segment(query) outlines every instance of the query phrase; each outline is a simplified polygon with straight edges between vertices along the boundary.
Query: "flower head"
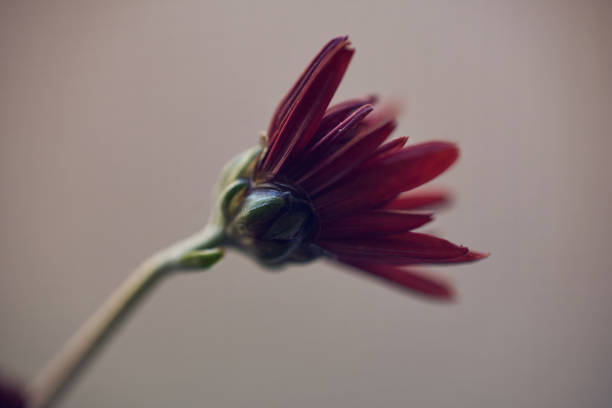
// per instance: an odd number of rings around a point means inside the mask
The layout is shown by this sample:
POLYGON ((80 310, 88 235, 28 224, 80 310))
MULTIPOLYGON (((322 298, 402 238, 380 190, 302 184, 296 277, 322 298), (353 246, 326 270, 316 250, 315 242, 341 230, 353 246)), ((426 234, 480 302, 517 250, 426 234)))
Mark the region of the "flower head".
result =
POLYGON ((229 242, 242 248, 267 265, 307 261, 323 256, 416 292, 437 297, 451 297, 451 287, 412 269, 418 264, 471 262, 486 256, 437 237, 412 231, 432 221, 432 214, 416 211, 445 200, 445 194, 438 192, 409 192, 442 174, 458 158, 458 148, 452 143, 434 141, 405 147, 406 137, 387 140, 396 126, 397 108, 392 104, 377 104, 377 97, 371 96, 349 100, 329 107, 332 98, 346 70, 354 52, 346 36, 330 40, 314 58, 278 106, 259 147, 242 154, 226 167, 221 178, 221 217, 229 242))

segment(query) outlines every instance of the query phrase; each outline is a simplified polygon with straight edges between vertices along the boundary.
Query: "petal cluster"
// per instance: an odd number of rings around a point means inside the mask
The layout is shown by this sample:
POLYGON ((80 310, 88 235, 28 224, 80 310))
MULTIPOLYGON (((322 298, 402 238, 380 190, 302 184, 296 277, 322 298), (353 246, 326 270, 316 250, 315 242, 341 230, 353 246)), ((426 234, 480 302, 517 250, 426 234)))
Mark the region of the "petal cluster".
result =
POLYGON ((318 220, 317 233, 306 243, 333 259, 400 286, 423 294, 440 297, 452 297, 452 290, 448 285, 414 270, 412 266, 418 264, 471 262, 486 256, 437 237, 412 231, 432 221, 432 214, 423 212, 424 208, 447 201, 446 193, 439 191, 411 191, 430 181, 448 169, 458 158, 458 149, 453 143, 434 141, 405 147, 407 137, 388 139, 396 126, 397 107, 392 104, 379 104, 375 96, 353 99, 328 107, 354 53, 346 36, 332 40, 318 53, 280 103, 275 112, 268 127, 266 144, 255 166, 253 177, 254 183, 284 183, 301 192, 310 202, 318 220))

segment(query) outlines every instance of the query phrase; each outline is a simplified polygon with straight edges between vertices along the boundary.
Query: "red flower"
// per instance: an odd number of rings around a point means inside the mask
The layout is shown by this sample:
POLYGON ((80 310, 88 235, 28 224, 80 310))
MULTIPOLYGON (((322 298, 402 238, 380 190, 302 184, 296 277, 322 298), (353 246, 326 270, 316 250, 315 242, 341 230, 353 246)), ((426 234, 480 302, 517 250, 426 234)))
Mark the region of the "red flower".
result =
POLYGON ((386 141, 396 126, 394 105, 375 108, 376 97, 349 100, 327 108, 354 53, 346 36, 332 40, 319 52, 278 106, 269 125, 265 146, 251 174, 250 188, 242 213, 261 212, 251 219, 238 216, 239 222, 229 229, 234 241, 267 263, 306 260, 323 255, 400 286, 423 294, 445 298, 452 297, 451 287, 411 269, 416 264, 471 262, 486 256, 437 237, 412 231, 432 220, 432 214, 412 211, 446 200, 444 193, 405 193, 430 181, 445 171, 458 158, 458 149, 453 143, 431 142, 405 147, 406 137, 386 141), (272 211, 262 216, 261 209, 269 204, 273 200, 272 211))

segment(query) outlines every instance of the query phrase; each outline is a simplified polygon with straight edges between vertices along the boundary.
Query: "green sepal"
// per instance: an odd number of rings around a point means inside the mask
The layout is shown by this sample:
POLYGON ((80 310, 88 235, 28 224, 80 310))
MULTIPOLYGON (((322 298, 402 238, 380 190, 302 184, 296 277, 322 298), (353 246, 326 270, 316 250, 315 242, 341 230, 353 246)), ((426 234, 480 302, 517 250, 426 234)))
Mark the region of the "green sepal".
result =
POLYGON ((215 225, 223 230, 235 215, 241 205, 241 201, 250 186, 250 181, 256 165, 257 159, 261 153, 263 147, 257 146, 239 154, 230 160, 223 168, 214 191, 214 211, 211 218, 211 224, 215 225))
POLYGON ((250 181, 245 178, 239 178, 228 184, 226 188, 221 193, 219 199, 219 207, 223 220, 224 225, 226 223, 234 217, 240 208, 243 200, 250 185, 250 181))
POLYGON ((276 240, 292 240, 303 230, 303 226, 309 216, 309 214, 305 212, 288 212, 278 217, 274 222, 267 230, 262 237, 263 239, 276 240))
POLYGON ((233 228, 240 234, 247 236, 260 236, 268 226, 278 215, 280 211, 284 209, 287 203, 286 195, 277 190, 267 189, 256 189, 251 191, 245 198, 239 211, 233 220, 233 228))
POLYGON ((220 260, 223 256, 223 250, 220 248, 211 248, 213 249, 194 250, 187 253, 180 258, 178 262, 178 265, 183 268, 190 269, 206 269, 210 267, 220 260))
POLYGON ((226 189, 228 185, 235 181, 238 178, 250 178, 254 169, 258 157, 262 150, 262 146, 256 146, 239 154, 229 161, 223 168, 220 174, 217 188, 217 192, 220 193, 226 189))

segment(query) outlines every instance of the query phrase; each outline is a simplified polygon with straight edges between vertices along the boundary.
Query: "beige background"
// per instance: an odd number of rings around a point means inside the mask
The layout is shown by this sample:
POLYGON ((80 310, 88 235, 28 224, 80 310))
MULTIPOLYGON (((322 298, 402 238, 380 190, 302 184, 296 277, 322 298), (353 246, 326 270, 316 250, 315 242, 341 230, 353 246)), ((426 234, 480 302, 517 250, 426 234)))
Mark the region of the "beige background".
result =
POLYGON ((222 164, 235 153, 255 143, 275 105, 313 55, 331 36, 349 33, 358 51, 338 94, 340 99, 374 91, 404 99, 407 107, 396 135, 408 135, 416 142, 436 138, 457 141, 464 152, 459 163, 439 181, 458 192, 455 208, 439 216, 433 227, 451 239, 494 254, 489 260, 472 265, 436 269, 456 283, 461 296, 457 305, 438 304, 407 296, 321 262, 270 274, 235 252, 211 272, 172 279, 146 301, 64 401, 64 407, 478 407, 608 407, 612 405, 612 266, 610 251, 612 195, 612 3, 605 1, 433 1, 259 2, 149 1, 84 2, 2 1, 0 8, 0 368, 28 379, 144 256, 199 227, 209 214, 209 191, 222 164))

